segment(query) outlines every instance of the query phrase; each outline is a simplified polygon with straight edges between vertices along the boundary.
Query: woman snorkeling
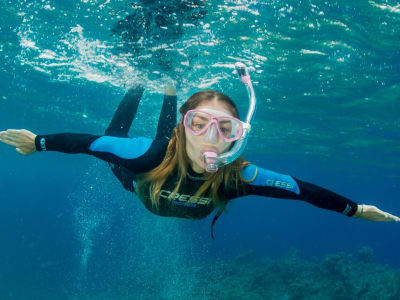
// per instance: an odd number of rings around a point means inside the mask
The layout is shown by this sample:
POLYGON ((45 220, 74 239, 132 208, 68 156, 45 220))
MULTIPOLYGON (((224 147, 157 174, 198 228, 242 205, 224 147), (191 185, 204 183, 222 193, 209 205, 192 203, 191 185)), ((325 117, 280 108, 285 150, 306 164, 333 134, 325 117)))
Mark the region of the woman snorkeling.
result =
POLYGON ((129 90, 121 102, 104 136, 86 134, 66 133, 46 135, 37 135, 27 130, 8 130, 0 132, 0 141, 15 147, 19 154, 28 155, 38 151, 57 151, 67 153, 83 153, 95 156, 110 163, 111 168, 126 190, 136 193, 148 210, 155 214, 162 216, 192 219, 203 219, 218 207, 219 209, 212 222, 212 227, 230 200, 247 195, 259 195, 269 197, 302 200, 318 207, 338 212, 347 216, 376 221, 393 221, 400 222, 400 218, 370 205, 360 204, 319 186, 305 182, 291 176, 284 175, 255 166, 240 156, 245 146, 255 105, 255 98, 250 78, 244 65, 238 64, 237 69, 242 81, 246 85, 251 105, 245 122, 240 121, 236 104, 225 94, 211 90, 194 93, 179 109, 181 116, 180 122, 176 126, 176 94, 173 88, 167 88, 165 94, 156 136, 154 140, 141 137, 129 138, 128 134, 144 89, 139 87, 129 90))

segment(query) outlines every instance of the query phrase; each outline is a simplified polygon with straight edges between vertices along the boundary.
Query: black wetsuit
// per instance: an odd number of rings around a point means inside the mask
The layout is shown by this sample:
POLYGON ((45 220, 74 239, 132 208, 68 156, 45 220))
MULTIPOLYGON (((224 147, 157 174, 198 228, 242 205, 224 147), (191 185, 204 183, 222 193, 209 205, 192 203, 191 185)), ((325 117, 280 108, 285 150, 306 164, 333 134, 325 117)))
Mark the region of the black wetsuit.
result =
POLYGON ((131 4, 133 9, 131 14, 116 23, 112 30, 113 33, 120 36, 122 40, 118 47, 122 51, 134 52, 135 56, 134 64, 139 66, 143 70, 147 69, 149 65, 153 68, 160 69, 164 72, 173 73, 171 70, 176 66, 180 68, 190 68, 190 66, 178 63, 188 60, 187 56, 184 57, 175 50, 182 47, 175 45, 181 38, 186 28, 196 28, 207 13, 206 6, 208 1, 204 0, 141 0, 131 4), (148 55, 153 56, 150 65, 148 55))
MULTIPOLYGON (((83 153, 95 156, 110 163, 113 172, 127 190, 135 192, 137 175, 152 170, 160 164, 165 156, 169 140, 176 122, 176 96, 165 96, 156 136, 154 140, 142 137, 128 138, 128 132, 131 125, 143 92, 142 87, 130 90, 121 102, 104 136, 85 134, 66 133, 47 135, 38 135, 35 140, 37 151, 58 151, 66 153, 83 153)), ((222 184, 218 193, 227 201, 246 195, 259 195, 269 197, 302 200, 318 207, 338 212, 352 217, 357 209, 357 204, 350 200, 333 192, 310 183, 304 182, 291 176, 281 174, 260 168, 252 164, 242 169, 241 174, 245 180, 251 180, 251 182, 243 182, 243 188, 238 193, 234 190, 224 190, 222 184)), ((193 196, 204 181, 202 174, 195 173, 190 167, 186 178, 172 201, 167 198, 175 188, 177 180, 177 172, 172 172, 162 187, 160 194, 160 204, 158 209, 152 206, 149 196, 145 195, 141 200, 148 210, 160 216, 201 219, 209 215, 215 208, 211 198, 193 196)), ((148 191, 148 187, 144 187, 144 191, 148 191)), ((220 215, 221 209, 216 216, 220 215)))

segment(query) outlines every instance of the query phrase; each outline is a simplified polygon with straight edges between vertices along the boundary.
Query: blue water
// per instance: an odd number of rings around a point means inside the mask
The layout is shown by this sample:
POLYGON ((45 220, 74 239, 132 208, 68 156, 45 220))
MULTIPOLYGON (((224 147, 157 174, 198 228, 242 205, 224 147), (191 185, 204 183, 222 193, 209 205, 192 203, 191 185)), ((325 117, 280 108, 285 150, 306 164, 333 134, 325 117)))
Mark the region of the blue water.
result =
MULTIPOLYGON (((25 128, 39 134, 66 132, 103 133, 127 87, 139 81, 147 87, 130 135, 154 137, 165 83, 178 82, 179 105, 194 92, 209 88, 219 90, 231 96, 238 105, 242 116, 247 112, 247 94, 233 70, 235 61, 242 61, 252 68, 251 74, 258 98, 258 108, 248 145, 243 157, 257 165, 326 187, 359 203, 374 205, 393 214, 400 215, 399 195, 400 191, 400 6, 398 1, 244 1, 199 1, 190 7, 181 1, 20 1, 2 0, 0 6, 0 129, 25 128), (135 16, 135 27, 125 28, 130 39, 114 28, 129 15, 135 16)), ((38 153, 28 157, 19 156, 12 148, 2 144, 0 148, 0 299, 158 299, 215 298, 190 294, 202 279, 200 270, 206 266, 208 272, 219 267, 221 259, 236 264, 238 256, 249 255, 254 259, 278 259, 294 249, 305 259, 322 259, 325 255, 339 252, 354 253, 363 246, 373 249, 373 263, 400 269, 400 224, 375 223, 350 218, 297 201, 252 197, 235 200, 215 225, 216 240, 211 240, 209 234, 211 217, 197 222, 159 217, 150 214, 132 194, 127 193, 113 177, 106 164, 92 157, 54 153, 38 153)), ((259 299, 249 294, 247 299, 259 299)))

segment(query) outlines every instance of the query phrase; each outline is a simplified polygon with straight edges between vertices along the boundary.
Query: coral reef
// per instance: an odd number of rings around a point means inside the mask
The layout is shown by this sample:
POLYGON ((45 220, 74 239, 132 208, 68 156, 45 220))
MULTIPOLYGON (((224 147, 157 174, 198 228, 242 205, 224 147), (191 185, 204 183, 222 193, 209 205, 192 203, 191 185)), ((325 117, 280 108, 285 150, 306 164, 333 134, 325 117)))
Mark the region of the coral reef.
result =
POLYGON ((369 248, 362 248, 353 255, 342 252, 328 255, 321 259, 314 258, 308 260, 300 258, 296 250, 292 250, 281 259, 267 259, 257 260, 248 253, 239 257, 234 261, 221 262, 212 266, 198 269, 198 284, 191 292, 191 297, 195 299, 249 299, 253 300, 260 299, 309 299, 333 299, 337 300, 356 299, 381 299, 396 300, 400 299, 400 270, 373 263, 373 251, 369 248))

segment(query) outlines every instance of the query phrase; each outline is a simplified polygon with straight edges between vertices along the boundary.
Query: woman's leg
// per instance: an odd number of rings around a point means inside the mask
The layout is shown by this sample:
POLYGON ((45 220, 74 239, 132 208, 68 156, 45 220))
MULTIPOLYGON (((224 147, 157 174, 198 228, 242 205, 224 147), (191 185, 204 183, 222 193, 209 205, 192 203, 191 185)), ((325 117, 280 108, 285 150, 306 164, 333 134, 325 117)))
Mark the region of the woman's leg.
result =
POLYGON ((120 103, 108 127, 105 132, 106 135, 118 137, 128 137, 128 133, 132 123, 137 111, 140 100, 145 89, 141 86, 137 86, 128 90, 128 91, 120 103))
MULTIPOLYGON (((106 131, 106 135, 121 137, 128 137, 128 133, 136 113, 142 95, 144 90, 141 86, 133 89, 130 89, 124 97, 115 113, 111 122, 106 131)), ((165 94, 157 129, 156 139, 165 137, 170 140, 173 129, 176 125, 177 97, 174 89, 167 88, 165 94)), ((110 164, 111 170, 127 191, 135 192, 132 182, 137 180, 135 174, 127 169, 118 165, 110 164)))
MULTIPOLYGON (((144 91, 143 87, 139 86, 134 88, 130 88, 120 103, 108 127, 104 133, 109 136, 122 137, 128 137, 128 133, 131 126, 134 118, 136 114, 142 95, 144 91)), ((125 189, 129 191, 134 192, 133 182, 136 178, 135 174, 123 167, 115 164, 110 164, 111 170, 121 183, 125 189)))
POLYGON ((164 138, 170 139, 174 128, 177 122, 177 98, 175 88, 167 87, 165 92, 164 99, 159 119, 157 128, 156 139, 164 138))

